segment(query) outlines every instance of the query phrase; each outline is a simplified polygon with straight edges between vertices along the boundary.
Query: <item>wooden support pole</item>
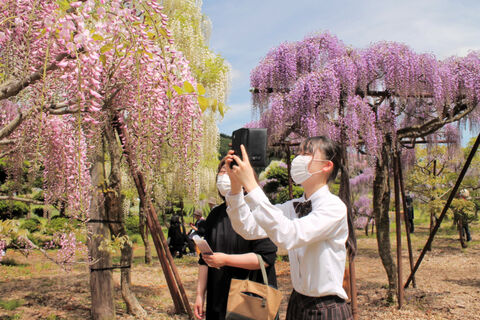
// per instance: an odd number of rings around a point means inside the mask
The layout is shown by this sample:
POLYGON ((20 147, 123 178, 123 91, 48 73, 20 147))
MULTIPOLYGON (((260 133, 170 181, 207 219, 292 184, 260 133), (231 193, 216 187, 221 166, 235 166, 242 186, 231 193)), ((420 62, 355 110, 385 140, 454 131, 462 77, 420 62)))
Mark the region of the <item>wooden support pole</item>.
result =
MULTIPOLYGON (((164 235, 154 207, 150 199, 147 198, 150 211, 150 216, 152 220, 153 226, 155 230, 158 230, 157 234, 159 237, 166 256, 173 274, 181 296, 181 300, 183 303, 183 310, 182 312, 186 311, 190 318, 194 320, 194 315, 189 303, 185 290, 181 281, 181 278, 176 267, 174 260, 168 248, 167 240, 164 235)), ((142 173, 139 173, 139 179, 145 191, 145 184, 142 173)), ((153 234, 153 230, 154 229, 150 228, 152 236, 153 234)))
POLYGON ((146 187, 143 174, 136 169, 133 151, 130 145, 128 133, 124 127, 119 123, 118 116, 116 116, 113 125, 117 131, 121 140, 122 147, 128 163, 132 177, 134 181, 141 201, 146 209, 147 224, 153 239, 159 260, 167 282, 174 304, 176 313, 187 313, 192 320, 194 316, 179 275, 172 256, 170 252, 154 207, 150 199, 146 194, 146 187))
POLYGON ((353 257, 349 257, 349 271, 350 291, 352 315, 354 319, 354 320, 358 320, 358 309, 357 296, 356 279, 355 266, 355 262, 353 257))
POLYGON ((403 281, 402 277, 403 275, 402 260, 401 237, 401 223, 400 202, 399 179, 398 167, 399 161, 398 163, 397 153, 394 153, 393 163, 394 171, 394 186, 395 200, 396 222, 396 231, 397 251, 396 249, 397 257, 397 288, 398 308, 401 309, 403 305, 404 295, 404 289, 402 285, 403 281))
POLYGON ((480 144, 480 133, 476 139, 476 140, 460 174, 458 177, 454 187, 452 190, 438 219, 435 226, 432 231, 415 265, 413 270, 410 275, 405 284, 405 288, 407 288, 412 280, 417 270, 425 255, 428 248, 430 247, 435 235, 438 230, 443 219, 444 218, 449 207, 458 190, 463 179, 480 144))
MULTIPOLYGON (((413 260, 413 255, 411 242, 410 231, 410 222, 407 216, 408 211, 406 199, 406 195, 404 185, 403 176, 403 172, 401 164, 401 156, 399 150, 397 156, 397 161, 399 177, 400 188, 403 207, 405 225, 407 241, 408 252, 409 256, 410 270, 412 273, 414 265, 413 260)), ((413 277, 412 282, 413 280, 413 287, 416 288, 415 278, 413 277)))
POLYGON ((143 203, 146 210, 147 225, 150 230, 160 263, 173 301, 175 309, 175 313, 181 313, 185 311, 179 292, 178 288, 174 280, 173 274, 166 258, 167 252, 169 253, 169 251, 165 249, 159 235, 163 230, 157 230, 156 225, 153 220, 150 208, 146 195, 139 178, 133 166, 133 162, 131 162, 131 158, 127 155, 127 160, 129 163, 130 170, 138 192, 140 200, 143 203))

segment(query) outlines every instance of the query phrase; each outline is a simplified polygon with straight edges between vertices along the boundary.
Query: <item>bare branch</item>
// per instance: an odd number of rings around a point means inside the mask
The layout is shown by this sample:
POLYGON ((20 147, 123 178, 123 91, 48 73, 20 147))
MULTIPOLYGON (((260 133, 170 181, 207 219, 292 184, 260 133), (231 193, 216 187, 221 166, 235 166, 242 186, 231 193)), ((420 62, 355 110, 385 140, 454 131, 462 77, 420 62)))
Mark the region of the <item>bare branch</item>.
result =
POLYGON ((6 145, 13 144, 17 141, 13 139, 3 139, 5 140, 0 140, 0 145, 6 145))
POLYGON ((73 114, 78 113, 82 109, 79 107, 72 109, 71 106, 76 104, 74 103, 76 102, 65 101, 60 103, 51 105, 47 108, 47 112, 52 115, 58 115, 73 114))
MULTIPOLYGON (((22 90, 32 84, 41 79, 43 75, 44 71, 43 66, 36 71, 25 78, 26 79, 6 83, 0 87, 0 101, 16 95, 22 90)), ((69 55, 66 53, 61 53, 56 56, 54 62, 50 64, 46 67, 46 71, 52 71, 58 69, 57 63, 69 55)))
MULTIPOLYGON (((0 139, 3 139, 9 136, 25 119, 27 115, 40 109, 40 106, 36 106, 24 112, 20 110, 17 116, 12 120, 7 125, 0 129, 0 139)), ((47 109, 51 114, 58 115, 74 113, 78 112, 78 109, 72 110, 68 109, 68 105, 73 102, 67 101, 56 104, 50 105, 47 109)), ((9 140, 3 140, 6 141, 11 141, 9 140)))
POLYGON ((469 104, 463 102, 456 105, 452 114, 446 116, 445 118, 437 117, 426 122, 422 124, 412 126, 400 129, 397 132, 397 136, 399 140, 408 137, 412 138, 423 137, 434 132, 442 127, 447 124, 460 120, 471 112, 476 108, 477 104, 476 102, 469 104))
POLYGON ((44 202, 32 199, 19 197, 13 196, 0 196, 0 200, 8 200, 17 201, 34 204, 41 205, 45 204, 44 203, 44 202))
POLYGON ((57 103, 52 103, 49 107, 48 105, 47 110, 58 109, 62 109, 71 105, 75 104, 75 102, 72 102, 68 100, 65 100, 65 101, 57 103))
POLYGON ((5 126, 1 129, 0 130, 0 139, 3 139, 7 137, 21 124, 24 119, 24 115, 20 110, 18 114, 18 115, 5 126))
POLYGON ((2 153, 0 153, 0 159, 5 157, 10 154, 15 152, 18 148, 18 146, 16 146, 14 147, 9 150, 2 153))
MULTIPOLYGON (((50 256, 46 250, 38 246, 25 236, 19 236, 18 239, 22 241, 28 245, 28 247, 37 250, 41 252, 43 256, 55 264, 61 267, 62 269, 67 270, 67 266, 65 265, 65 261, 61 261, 57 260, 50 256)), ((97 258, 96 260, 87 262, 86 263, 82 262, 75 262, 75 264, 85 264, 89 266, 91 266, 98 262, 97 258)), ((21 247, 12 242, 12 244, 24 254, 21 247)))

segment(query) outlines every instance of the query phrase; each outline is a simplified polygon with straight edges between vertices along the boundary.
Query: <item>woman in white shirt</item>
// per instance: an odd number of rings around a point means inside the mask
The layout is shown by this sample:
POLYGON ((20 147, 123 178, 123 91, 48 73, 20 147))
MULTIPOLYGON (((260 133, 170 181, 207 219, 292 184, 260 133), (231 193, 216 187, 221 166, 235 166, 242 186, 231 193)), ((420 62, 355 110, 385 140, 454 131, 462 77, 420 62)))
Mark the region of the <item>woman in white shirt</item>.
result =
POLYGON ((287 320, 300 319, 353 319, 349 305, 346 303, 347 295, 342 286, 346 257, 346 242, 348 235, 347 212, 345 204, 336 196, 330 193, 327 183, 335 179, 340 163, 340 154, 336 145, 328 137, 318 136, 305 139, 299 147, 299 154, 292 162, 291 176, 293 180, 304 187, 304 195, 300 198, 278 205, 272 205, 257 183, 245 149, 241 146, 243 160, 231 151, 226 157, 227 169, 231 182, 231 191, 226 197, 228 213, 234 229, 243 237, 250 240, 268 237, 279 247, 287 249, 291 268, 291 277, 294 290, 291 294, 287 310, 287 320), (247 196, 243 195, 242 187, 248 192, 247 196), (232 161, 237 162, 230 168, 232 161))

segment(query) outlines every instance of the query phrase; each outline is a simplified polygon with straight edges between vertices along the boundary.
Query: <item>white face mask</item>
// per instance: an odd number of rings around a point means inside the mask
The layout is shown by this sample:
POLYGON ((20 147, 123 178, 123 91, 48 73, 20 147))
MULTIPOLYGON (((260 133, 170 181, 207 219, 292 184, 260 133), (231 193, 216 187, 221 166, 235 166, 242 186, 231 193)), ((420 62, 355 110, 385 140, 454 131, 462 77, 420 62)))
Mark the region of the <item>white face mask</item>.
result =
MULTIPOLYGON (((291 176, 293 180, 296 184, 301 184, 304 182, 314 174, 320 172, 322 170, 310 173, 308 167, 309 164, 312 160, 312 156, 308 155, 299 155, 292 160, 291 169, 291 176)), ((330 161, 328 160, 321 160, 313 159, 313 161, 330 161)))
POLYGON ((218 175, 216 184, 219 191, 221 195, 225 197, 230 190, 231 188, 231 183, 228 174, 224 174, 222 175, 218 175))
POLYGON ((308 171, 308 165, 312 159, 312 156, 304 155, 297 155, 292 162, 291 167, 291 176, 293 180, 296 184, 300 184, 307 180, 307 179, 311 177, 312 174, 308 171))

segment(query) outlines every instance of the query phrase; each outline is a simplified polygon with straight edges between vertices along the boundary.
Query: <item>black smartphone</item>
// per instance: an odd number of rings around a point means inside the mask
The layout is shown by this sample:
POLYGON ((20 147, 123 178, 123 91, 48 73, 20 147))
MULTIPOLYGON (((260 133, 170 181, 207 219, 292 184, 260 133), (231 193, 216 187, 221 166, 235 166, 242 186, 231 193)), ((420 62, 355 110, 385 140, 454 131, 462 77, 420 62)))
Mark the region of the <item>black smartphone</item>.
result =
MULTIPOLYGON (((265 167, 267 164, 267 158, 266 154, 267 144, 267 129, 261 128, 242 128, 237 130, 233 131, 232 136, 232 148, 234 152, 238 157, 242 158, 242 153, 240 147, 243 144, 247 152, 252 167, 265 167)), ((236 163, 232 161, 231 167, 236 163)))

